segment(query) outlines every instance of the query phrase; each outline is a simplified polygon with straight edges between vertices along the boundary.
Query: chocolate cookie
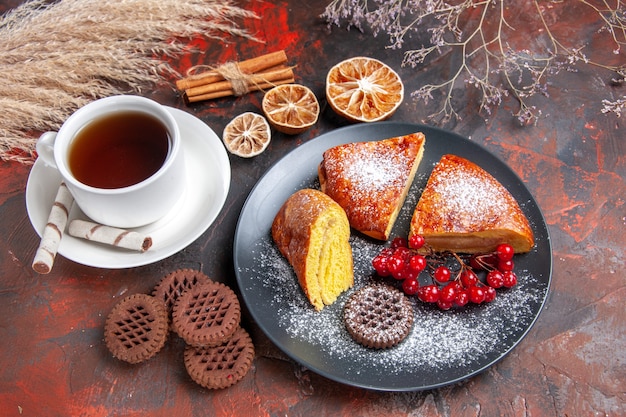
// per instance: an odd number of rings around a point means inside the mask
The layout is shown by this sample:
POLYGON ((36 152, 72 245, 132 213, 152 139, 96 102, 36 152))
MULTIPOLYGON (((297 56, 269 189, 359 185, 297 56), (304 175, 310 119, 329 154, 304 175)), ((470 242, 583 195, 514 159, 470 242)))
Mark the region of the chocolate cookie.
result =
POLYGON ((159 283, 155 287, 152 293, 153 296, 162 300, 165 302, 170 318, 172 313, 173 307, 177 299, 185 290, 189 289, 198 284, 213 282, 207 275, 199 271, 190 269, 180 269, 170 273, 161 279, 159 283))
POLYGON ((134 294, 123 299, 115 305, 106 320, 104 332, 106 346, 116 358, 134 364, 142 362, 156 355, 162 348, 167 340, 168 330, 168 315, 164 302, 147 294, 134 294))
POLYGON ((250 368, 254 357, 254 346, 250 337, 244 329, 239 327, 229 340, 220 346, 210 347, 199 347, 187 346, 184 353, 184 361, 187 371, 192 379, 201 386, 211 389, 221 389, 231 386, 243 378, 250 368))
POLYGON ((350 296, 344 307, 344 321, 349 334, 359 343, 369 348, 382 349, 394 346, 406 338, 409 333, 413 323, 413 309, 408 299, 400 290, 385 284, 373 284, 361 288, 350 296))
POLYGON ((220 282, 213 282, 197 285, 183 292, 174 304, 172 315, 173 323, 173 328, 178 335, 184 339, 187 344, 199 347, 211 347, 223 344, 232 336, 239 326, 241 313, 239 302, 235 293, 228 287, 220 282))

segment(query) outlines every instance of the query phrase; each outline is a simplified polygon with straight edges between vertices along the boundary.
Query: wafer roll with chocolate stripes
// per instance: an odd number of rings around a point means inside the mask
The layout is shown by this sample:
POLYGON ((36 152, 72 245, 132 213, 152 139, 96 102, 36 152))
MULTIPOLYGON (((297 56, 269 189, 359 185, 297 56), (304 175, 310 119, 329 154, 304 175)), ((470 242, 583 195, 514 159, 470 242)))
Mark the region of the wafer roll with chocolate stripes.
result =
POLYGON ((32 267, 35 271, 41 274, 48 274, 51 270, 68 220, 69 212, 74 201, 73 197, 63 181, 60 186, 48 218, 48 221, 43 231, 40 243, 35 255, 32 267))
POLYGON ((68 231, 71 236, 118 247, 137 251, 144 252, 152 246, 152 238, 136 232, 104 225, 83 220, 76 219, 71 222, 69 226, 68 231))

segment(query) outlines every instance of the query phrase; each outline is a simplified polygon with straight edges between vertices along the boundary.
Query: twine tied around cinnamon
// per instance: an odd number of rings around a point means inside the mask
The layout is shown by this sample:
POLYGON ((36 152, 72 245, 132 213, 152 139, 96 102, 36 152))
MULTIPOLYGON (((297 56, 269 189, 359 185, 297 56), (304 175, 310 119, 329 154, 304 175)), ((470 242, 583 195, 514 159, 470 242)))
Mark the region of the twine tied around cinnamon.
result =
MULTIPOLYGON (((225 80, 231 83, 232 89, 235 96, 241 96, 250 92, 249 86, 253 84, 253 74, 245 74, 240 68, 238 63, 234 61, 230 61, 216 67, 208 67, 209 70, 218 74, 225 80)), ((207 65, 200 65, 189 68, 187 75, 196 73, 199 68, 207 68, 207 65)))
POLYGON ((231 82, 234 91, 236 96, 240 96, 245 94, 249 92, 249 81, 252 77, 249 75, 242 72, 236 62, 228 62, 215 69, 217 72, 222 75, 226 80, 231 82))

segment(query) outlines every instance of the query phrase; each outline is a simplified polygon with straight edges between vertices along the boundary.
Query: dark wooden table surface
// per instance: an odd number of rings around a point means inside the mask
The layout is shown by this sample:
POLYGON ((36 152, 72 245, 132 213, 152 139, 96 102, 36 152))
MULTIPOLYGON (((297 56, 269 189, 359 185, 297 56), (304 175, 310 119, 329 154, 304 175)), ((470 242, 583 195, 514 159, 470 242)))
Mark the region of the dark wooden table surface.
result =
MULTIPOLYGON (((324 133, 348 124, 330 110, 324 98, 325 74, 334 63, 354 55, 377 57, 394 67, 404 79, 407 97, 391 120, 421 122, 439 100, 426 107, 407 94, 447 69, 446 59, 418 69, 401 66, 402 52, 385 48, 387 39, 362 32, 329 27, 319 18, 326 2, 287 1, 264 3, 254 1, 245 4, 262 15, 262 20, 250 23, 266 41, 265 45, 239 39, 225 45, 215 41, 203 44, 203 51, 172 62, 181 71, 196 63, 212 64, 231 59, 242 59, 283 48, 296 66, 297 81, 310 87, 320 99, 322 110, 319 122, 305 133, 291 137, 275 133, 270 146, 261 156, 246 160, 231 155, 232 183, 224 208, 214 223, 198 239, 182 251, 153 264, 129 269, 111 270, 78 265, 59 256, 50 275, 37 275, 30 267, 39 240, 25 211, 25 188, 31 166, 8 161, 0 164, 0 416, 224 415, 269 416, 319 415, 346 416, 621 416, 626 415, 626 324, 625 301, 626 149, 624 119, 601 112, 601 99, 623 96, 626 87, 611 84, 611 73, 592 67, 579 66, 577 72, 562 72, 551 80, 548 97, 536 98, 544 113, 536 125, 520 126, 510 114, 516 102, 507 101, 488 118, 478 114, 475 96, 463 97, 462 119, 446 127, 480 144, 507 163, 523 180, 543 211, 553 244, 553 279, 544 309, 531 331, 508 356, 482 373, 457 384, 422 392, 380 392, 343 385, 308 371, 278 350, 244 311, 243 325, 252 333, 257 353, 251 370, 239 384, 221 391, 207 391, 189 380, 181 361, 182 342, 173 336, 160 355, 139 366, 129 366, 111 357, 103 342, 103 322, 113 306, 123 295, 150 291, 163 275, 180 268, 196 268, 238 290, 233 263, 233 238, 240 211, 253 186, 270 167, 290 151, 324 133)), ((261 92, 188 106, 169 84, 145 95, 198 116, 220 135, 230 118, 245 111, 260 112, 261 92)), ((3 1, 3 11, 18 2, 3 1)))

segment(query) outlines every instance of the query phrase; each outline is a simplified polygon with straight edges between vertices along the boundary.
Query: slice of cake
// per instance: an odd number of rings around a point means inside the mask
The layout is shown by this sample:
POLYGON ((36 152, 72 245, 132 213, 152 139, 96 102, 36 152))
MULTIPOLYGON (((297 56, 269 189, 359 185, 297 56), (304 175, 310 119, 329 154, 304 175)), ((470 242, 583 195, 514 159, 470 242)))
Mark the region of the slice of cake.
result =
POLYGON ((332 199, 320 191, 312 189, 303 189, 290 196, 280 209, 274 219, 271 231, 273 239, 280 251, 293 267, 302 289, 313 306, 319 311, 326 305, 332 304, 342 292, 353 286, 354 279, 352 249, 349 242, 350 234, 350 226, 344 210, 332 199))
POLYGON ((422 235, 428 245, 438 252, 448 250, 461 253, 478 253, 492 251, 501 243, 507 243, 513 246, 516 253, 528 252, 534 246, 534 237, 528 221, 516 200, 504 186, 492 176, 474 163, 455 155, 444 155, 433 170, 416 207, 411 221, 409 238, 416 234, 422 235))
POLYGON ((321 190, 334 200, 345 210, 351 226, 356 230, 376 239, 383 240, 388 239, 415 175, 423 154, 425 139, 423 133, 413 133, 408 135, 395 137, 378 141, 349 143, 328 149, 323 155, 323 160, 318 169, 321 190))

